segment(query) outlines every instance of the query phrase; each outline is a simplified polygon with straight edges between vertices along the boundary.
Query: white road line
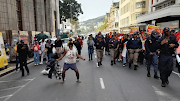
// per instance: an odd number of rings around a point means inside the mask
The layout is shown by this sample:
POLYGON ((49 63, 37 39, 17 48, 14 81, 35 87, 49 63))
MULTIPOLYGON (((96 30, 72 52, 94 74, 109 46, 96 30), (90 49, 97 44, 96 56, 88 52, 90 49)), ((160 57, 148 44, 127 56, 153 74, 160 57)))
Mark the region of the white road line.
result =
POLYGON ((159 89, 154 86, 152 86, 159 100, 160 101, 178 101, 180 100, 176 98, 169 94, 159 90, 159 89))
POLYGON ((19 86, 10 88, 0 90, 0 91, 4 91, 14 89, 23 87, 24 85, 23 86, 19 86))
POLYGON ((11 96, 13 95, 6 95, 8 96, 4 96, 0 97, 0 100, 2 98, 6 98, 11 96))
POLYGON ((171 72, 179 76, 177 77, 180 77, 180 74, 174 71, 171 72))
POLYGON ((15 92, 10 96, 5 99, 4 101, 6 101, 11 98, 11 97, 17 93, 23 88, 35 79, 36 77, 32 79, 28 82, 22 87, 15 92))
POLYGON ((4 81, 0 81, 0 83, 3 82, 8 82, 21 81, 30 81, 34 79, 23 79, 21 80, 16 80, 4 81))
POLYGON ((102 78, 100 78, 100 82, 102 90, 103 89, 105 89, 105 86, 102 78))

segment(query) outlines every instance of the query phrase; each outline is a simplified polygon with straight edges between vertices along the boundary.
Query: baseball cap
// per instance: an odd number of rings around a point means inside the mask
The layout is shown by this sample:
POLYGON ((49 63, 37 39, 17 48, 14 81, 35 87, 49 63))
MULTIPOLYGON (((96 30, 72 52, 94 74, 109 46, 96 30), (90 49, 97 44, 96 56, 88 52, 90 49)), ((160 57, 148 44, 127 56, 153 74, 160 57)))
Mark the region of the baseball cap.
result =
POLYGON ((22 40, 19 42, 24 43, 24 41, 22 40))
POLYGON ((165 27, 163 30, 163 32, 166 32, 170 30, 169 27, 165 27))
POLYGON ((136 30, 136 32, 134 32, 134 35, 138 35, 139 34, 136 30))
POLYGON ((157 31, 153 30, 151 33, 152 36, 156 38, 159 36, 157 31))

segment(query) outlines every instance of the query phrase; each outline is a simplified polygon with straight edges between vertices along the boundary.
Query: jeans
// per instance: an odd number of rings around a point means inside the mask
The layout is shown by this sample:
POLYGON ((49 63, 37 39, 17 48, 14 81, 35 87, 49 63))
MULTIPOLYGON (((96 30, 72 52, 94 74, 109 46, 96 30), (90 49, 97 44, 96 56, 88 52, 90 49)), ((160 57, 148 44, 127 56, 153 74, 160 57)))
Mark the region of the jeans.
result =
POLYGON ((19 58, 19 56, 16 56, 16 72, 18 70, 19 58))
POLYGON ((148 57, 147 62, 147 70, 150 71, 151 64, 152 64, 154 68, 154 72, 156 73, 158 68, 158 56, 155 51, 154 53, 153 51, 153 55, 148 57))
POLYGON ((47 56, 48 54, 48 61, 51 60, 52 53, 48 53, 47 56))
POLYGON ((34 52, 34 60, 35 64, 39 64, 39 52, 34 52))
POLYGON ((88 46, 88 48, 89 60, 91 58, 91 54, 93 54, 93 48, 89 48, 88 46))
POLYGON ((127 53, 126 51, 126 57, 123 57, 123 64, 126 64, 127 63, 126 59, 128 51, 127 53))

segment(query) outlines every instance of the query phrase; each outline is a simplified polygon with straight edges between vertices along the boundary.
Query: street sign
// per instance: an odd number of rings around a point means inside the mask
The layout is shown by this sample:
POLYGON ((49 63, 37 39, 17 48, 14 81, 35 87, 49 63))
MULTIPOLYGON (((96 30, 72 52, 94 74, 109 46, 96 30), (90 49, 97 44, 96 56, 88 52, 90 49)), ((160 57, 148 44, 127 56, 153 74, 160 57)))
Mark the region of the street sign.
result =
POLYGON ((139 28, 137 27, 131 27, 130 33, 133 34, 135 32, 139 32, 139 28))

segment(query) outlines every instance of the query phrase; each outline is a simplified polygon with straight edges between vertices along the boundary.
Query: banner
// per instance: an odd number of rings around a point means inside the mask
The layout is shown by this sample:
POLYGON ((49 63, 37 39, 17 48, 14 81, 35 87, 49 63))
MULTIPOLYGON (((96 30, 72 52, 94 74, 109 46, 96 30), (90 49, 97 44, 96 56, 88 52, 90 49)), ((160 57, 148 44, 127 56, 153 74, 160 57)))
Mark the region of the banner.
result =
POLYGON ((158 31, 159 27, 160 26, 149 25, 147 28, 147 33, 150 34, 152 34, 150 33, 154 30, 158 31))
POLYGON ((139 28, 137 27, 131 27, 130 33, 132 34, 137 31, 138 32, 139 32, 139 28))

